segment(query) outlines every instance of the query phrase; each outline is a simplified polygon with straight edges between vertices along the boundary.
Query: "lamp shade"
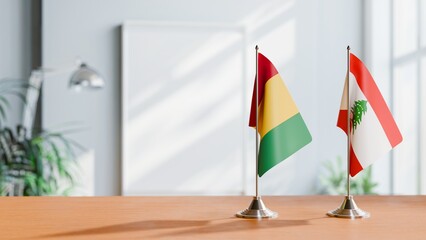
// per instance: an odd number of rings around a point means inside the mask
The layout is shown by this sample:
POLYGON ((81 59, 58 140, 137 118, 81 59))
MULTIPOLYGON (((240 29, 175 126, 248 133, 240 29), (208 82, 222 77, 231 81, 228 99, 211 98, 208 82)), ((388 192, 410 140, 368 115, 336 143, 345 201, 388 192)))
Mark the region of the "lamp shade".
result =
POLYGON ((100 76, 98 72, 84 63, 83 63, 77 68, 79 69, 75 70, 70 79, 69 86, 74 89, 78 90, 82 88, 97 89, 99 89, 103 87, 105 83, 104 82, 103 78, 100 76))

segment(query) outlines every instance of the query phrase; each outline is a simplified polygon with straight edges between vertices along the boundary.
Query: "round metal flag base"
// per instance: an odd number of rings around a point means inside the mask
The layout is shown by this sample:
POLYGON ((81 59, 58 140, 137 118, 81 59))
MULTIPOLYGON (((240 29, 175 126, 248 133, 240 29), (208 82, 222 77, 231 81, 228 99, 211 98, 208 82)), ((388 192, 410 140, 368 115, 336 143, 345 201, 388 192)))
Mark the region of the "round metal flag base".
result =
POLYGON ((275 218, 279 215, 277 213, 272 211, 267 208, 266 207, 260 197, 254 197, 249 207, 246 209, 237 213, 236 216, 242 218, 254 218, 258 219, 265 218, 275 218))
POLYGON ((355 219, 356 218, 366 218, 371 217, 369 213, 364 211, 357 207, 352 195, 348 196, 346 196, 340 208, 327 212, 327 215, 332 217, 347 218, 355 219))

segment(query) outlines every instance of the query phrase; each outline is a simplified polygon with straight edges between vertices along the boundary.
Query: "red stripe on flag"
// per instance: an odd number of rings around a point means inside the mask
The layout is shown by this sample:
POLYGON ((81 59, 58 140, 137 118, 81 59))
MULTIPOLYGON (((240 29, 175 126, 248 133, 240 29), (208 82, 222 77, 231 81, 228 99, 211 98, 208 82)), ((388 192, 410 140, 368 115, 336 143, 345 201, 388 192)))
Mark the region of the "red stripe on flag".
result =
MULTIPOLYGON (((363 168, 360 163, 354 152, 352 145, 351 144, 350 153, 350 174, 352 177, 356 175, 358 173, 363 170, 363 168)), ((339 113, 337 125, 340 128, 347 134, 347 118, 348 110, 340 110, 339 113)))
POLYGON ((340 110, 339 112, 337 124, 337 127, 341 128, 346 134, 347 132, 348 110, 340 110))
POLYGON ((363 170, 363 168, 358 160, 358 159, 355 154, 352 146, 351 145, 350 152, 350 175, 353 177, 361 171, 363 170))
POLYGON ((369 103, 372 107, 387 136, 392 148, 399 144, 402 140, 402 136, 396 124, 388 107, 370 73, 363 63, 353 54, 351 52, 350 57, 350 72, 354 75, 359 86, 361 90, 366 97, 369 103))
MULTIPOLYGON (((259 86, 258 94, 259 92, 258 99, 259 106, 263 98, 264 92, 264 88, 267 81, 277 74, 278 74, 278 72, 274 66, 270 61, 270 60, 260 53, 258 53, 258 82, 259 80, 258 88, 259 86)), ((256 81, 254 84, 253 91, 251 108, 249 122, 249 126, 254 127, 256 126, 256 112, 257 108, 256 103, 256 81)))

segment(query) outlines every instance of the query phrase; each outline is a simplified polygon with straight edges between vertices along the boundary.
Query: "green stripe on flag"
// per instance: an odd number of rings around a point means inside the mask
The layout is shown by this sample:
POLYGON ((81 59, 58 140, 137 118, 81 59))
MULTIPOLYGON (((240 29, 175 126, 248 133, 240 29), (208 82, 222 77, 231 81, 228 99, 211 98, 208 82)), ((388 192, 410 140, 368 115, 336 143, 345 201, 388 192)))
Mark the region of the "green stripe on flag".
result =
POLYGON ((300 113, 298 113, 271 130, 262 138, 259 151, 259 160, 258 170, 259 176, 261 176, 273 167, 293 154, 304 146, 312 141, 312 138, 305 123, 302 118, 300 113))

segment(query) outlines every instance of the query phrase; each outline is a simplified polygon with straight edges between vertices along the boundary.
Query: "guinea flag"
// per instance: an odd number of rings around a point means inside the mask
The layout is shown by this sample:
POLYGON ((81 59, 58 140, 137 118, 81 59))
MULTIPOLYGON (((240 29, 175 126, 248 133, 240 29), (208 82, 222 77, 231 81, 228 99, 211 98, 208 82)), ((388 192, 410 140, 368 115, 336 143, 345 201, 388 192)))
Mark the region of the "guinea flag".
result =
POLYGON ((312 138, 303 119, 302 118, 288 90, 273 64, 264 56, 258 52, 258 102, 259 106, 256 106, 256 82, 253 91, 251 109, 249 122, 249 126, 256 127, 256 110, 258 110, 258 130, 260 137, 260 141, 258 161, 258 174, 261 176, 273 167, 306 145, 311 142, 312 138))
POLYGON ((368 69, 365 66, 355 55, 351 53, 350 58, 349 76, 346 76, 346 79, 338 117, 337 126, 347 133, 348 105, 350 109, 350 137, 351 141, 350 152, 350 174, 352 177, 381 157, 397 145, 402 142, 402 136, 389 109, 368 69), (348 103, 347 88, 349 83, 349 105, 348 103))

